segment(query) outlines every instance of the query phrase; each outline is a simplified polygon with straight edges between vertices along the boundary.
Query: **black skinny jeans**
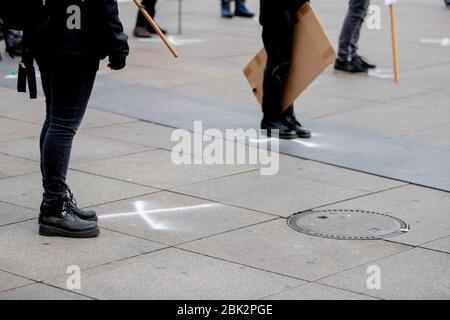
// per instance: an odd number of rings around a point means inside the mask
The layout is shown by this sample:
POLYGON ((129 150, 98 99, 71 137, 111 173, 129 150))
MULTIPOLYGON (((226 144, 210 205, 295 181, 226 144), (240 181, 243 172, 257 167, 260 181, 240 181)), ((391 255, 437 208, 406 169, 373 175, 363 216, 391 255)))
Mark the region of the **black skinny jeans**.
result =
POLYGON ((42 83, 46 100, 46 118, 42 130, 40 140, 41 162, 41 169, 43 180, 44 193, 43 199, 46 204, 51 205, 56 203, 66 198, 67 194, 66 178, 69 165, 73 139, 83 119, 94 84, 96 75, 96 71, 72 71, 66 70, 59 72, 50 72, 41 70, 42 83))
POLYGON ((264 92, 262 106, 265 118, 276 118, 280 115, 282 108, 281 102, 286 81, 292 61, 293 33, 293 29, 296 16, 296 10, 290 9, 272 0, 261 0, 261 11, 260 22, 263 28, 262 36, 264 45, 268 55, 268 60, 265 72, 263 88, 264 92))

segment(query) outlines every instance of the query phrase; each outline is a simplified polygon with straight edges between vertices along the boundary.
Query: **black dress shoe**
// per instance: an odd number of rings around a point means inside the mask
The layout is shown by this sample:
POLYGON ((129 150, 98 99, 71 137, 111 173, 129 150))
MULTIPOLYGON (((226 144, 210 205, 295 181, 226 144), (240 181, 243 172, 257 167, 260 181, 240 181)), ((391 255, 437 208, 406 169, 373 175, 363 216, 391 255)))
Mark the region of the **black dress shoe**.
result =
POLYGON ((291 129, 295 131, 298 137, 298 138, 302 138, 306 139, 311 138, 311 132, 303 127, 302 125, 296 118, 293 105, 292 107, 291 105, 285 112, 283 121, 286 126, 291 129))
POLYGON ((366 73, 368 72, 368 68, 361 63, 356 60, 352 60, 350 61, 338 58, 335 63, 334 67, 337 71, 338 70, 350 73, 366 73))
POLYGON ((55 205, 49 206, 43 204, 41 207, 41 212, 39 220, 39 234, 43 236, 55 236, 71 238, 88 238, 99 237, 100 231, 96 221, 88 221, 80 219, 74 211, 68 201, 63 201, 55 205))
POLYGON ((133 33, 136 38, 147 39, 152 38, 152 35, 147 28, 148 27, 143 27, 139 26, 134 29, 133 33))
POLYGON ((351 60, 354 61, 358 64, 359 64, 364 67, 368 69, 376 69, 376 65, 369 63, 364 57, 358 56, 356 56, 351 60))
POLYGON ((261 129, 263 130, 263 134, 265 134, 269 137, 273 137, 281 139, 285 139, 290 140, 298 138, 297 132, 286 126, 281 119, 272 119, 265 117, 264 117, 261 123, 261 129))

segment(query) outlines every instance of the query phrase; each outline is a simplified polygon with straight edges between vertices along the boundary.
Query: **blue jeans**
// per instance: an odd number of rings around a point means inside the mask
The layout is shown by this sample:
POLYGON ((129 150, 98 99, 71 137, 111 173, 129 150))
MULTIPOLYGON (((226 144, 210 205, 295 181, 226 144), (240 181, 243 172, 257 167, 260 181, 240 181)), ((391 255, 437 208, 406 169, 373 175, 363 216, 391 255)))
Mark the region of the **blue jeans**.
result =
POLYGON ((367 15, 368 8, 370 4, 370 0, 349 0, 349 7, 341 32, 339 42, 339 50, 338 55, 340 59, 345 60, 350 60, 357 55, 358 45, 361 30, 364 20, 367 15))
POLYGON ((66 179, 71 152, 73 139, 83 119, 94 84, 97 71, 73 71, 65 70, 60 72, 50 71, 41 71, 42 83, 46 100, 46 116, 42 130, 40 140, 41 162, 41 171, 43 179, 43 183, 44 193, 43 197, 46 204, 56 203, 67 197, 67 190, 66 179))

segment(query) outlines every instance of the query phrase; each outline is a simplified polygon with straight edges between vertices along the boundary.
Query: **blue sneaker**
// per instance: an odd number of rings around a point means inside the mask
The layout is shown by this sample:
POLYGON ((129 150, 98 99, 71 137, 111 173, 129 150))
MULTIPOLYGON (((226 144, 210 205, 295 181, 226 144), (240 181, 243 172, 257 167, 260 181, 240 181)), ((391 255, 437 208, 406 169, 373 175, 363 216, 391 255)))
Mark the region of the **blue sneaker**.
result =
POLYGON ((241 2, 236 4, 235 16, 247 18, 252 18, 256 15, 255 14, 249 11, 246 7, 244 3, 241 2))
POLYGON ((222 0, 221 10, 221 14, 223 18, 233 18, 233 15, 231 11, 230 2, 229 0, 222 0))

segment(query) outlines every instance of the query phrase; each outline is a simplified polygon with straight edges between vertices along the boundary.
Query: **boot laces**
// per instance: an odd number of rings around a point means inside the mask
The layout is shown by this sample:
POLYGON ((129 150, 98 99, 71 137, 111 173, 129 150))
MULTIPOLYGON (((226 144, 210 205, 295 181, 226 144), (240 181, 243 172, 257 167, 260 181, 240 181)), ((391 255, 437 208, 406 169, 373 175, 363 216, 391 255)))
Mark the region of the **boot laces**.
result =
POLYGON ((70 188, 67 189, 68 197, 69 201, 76 207, 77 207, 77 202, 75 198, 73 193, 72 192, 70 188))
POLYGON ((295 113, 292 113, 288 114, 286 118, 289 124, 290 123, 292 125, 296 126, 300 126, 300 127, 302 126, 300 122, 297 119, 295 115, 295 113))
POLYGON ((61 215, 65 217, 69 215, 74 215, 74 213, 70 205, 67 201, 64 201, 62 205, 61 215))

